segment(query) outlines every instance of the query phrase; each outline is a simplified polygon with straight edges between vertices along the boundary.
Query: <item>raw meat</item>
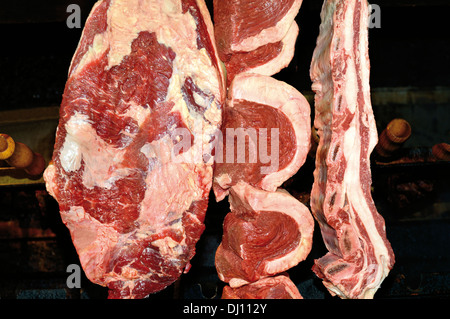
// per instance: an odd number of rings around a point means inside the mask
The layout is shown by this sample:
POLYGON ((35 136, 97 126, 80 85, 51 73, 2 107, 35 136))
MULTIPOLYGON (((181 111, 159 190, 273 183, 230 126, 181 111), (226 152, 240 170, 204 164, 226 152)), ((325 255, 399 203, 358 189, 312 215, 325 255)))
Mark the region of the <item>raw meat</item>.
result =
POLYGON ((282 69, 288 66, 294 55, 296 38, 299 32, 299 28, 295 21, 294 21, 284 37, 280 41, 263 45, 252 51, 248 52, 243 51, 235 52, 226 56, 224 62, 227 72, 227 84, 230 85, 232 81, 237 74, 248 73, 255 73, 270 76, 276 74, 282 69))
POLYGON ((211 18, 203 0, 134 0, 124 1, 104 0, 95 4, 86 23, 80 42, 72 61, 62 101, 52 163, 44 173, 48 191, 59 203, 62 219, 69 229, 86 275, 93 283, 109 287, 109 298, 142 298, 171 284, 190 267, 189 261, 195 255, 195 245, 204 229, 203 222, 212 181, 213 156, 204 161, 203 155, 221 122, 221 112, 225 98, 224 79, 216 51, 211 18))
POLYGON ((302 0, 285 0, 279 1, 267 0, 263 1, 247 0, 232 0, 228 1, 214 0, 214 11, 215 35, 221 59, 225 61, 224 56, 235 52, 243 51, 248 52, 254 50, 263 45, 280 41, 285 36, 300 8, 302 0))
POLYGON ((289 278, 287 274, 281 274, 276 276, 264 278, 256 282, 236 288, 232 288, 229 286, 224 287, 222 295, 222 299, 303 299, 296 286, 289 278))
POLYGON ((293 57, 295 48, 295 43, 299 30, 298 26, 294 20, 302 3, 302 0, 287 0, 279 1, 267 0, 263 1, 245 0, 234 0, 228 1, 214 0, 214 10, 215 36, 220 58, 225 64, 227 72, 227 83, 230 84, 235 75, 246 72, 256 73, 271 76, 278 72, 289 64, 293 57))
POLYGON ((224 154, 220 159, 216 153, 216 160, 213 187, 217 200, 222 200, 228 193, 229 188, 241 180, 268 191, 274 191, 286 180, 296 173, 305 161, 310 145, 310 107, 303 95, 294 88, 286 83, 267 76, 245 73, 237 75, 228 91, 228 96, 222 122, 223 148, 219 152, 224 154), (239 156, 244 156, 243 160, 239 161, 239 156))
POLYGON ((228 282, 231 287, 239 287, 266 277, 275 275, 291 268, 306 258, 310 251, 312 245, 313 219, 307 207, 289 194, 285 190, 279 189, 274 192, 269 192, 255 188, 244 182, 239 182, 231 188, 229 198, 231 212, 225 217, 222 241, 216 252, 216 267, 220 280, 228 282))
POLYGON ((394 254, 386 236, 384 219, 377 211, 371 196, 371 182, 370 155, 377 142, 377 132, 370 99, 369 73, 370 67, 368 52, 368 3, 364 0, 325 0, 321 13, 322 21, 316 47, 313 56, 310 73, 313 83, 312 88, 315 93, 315 124, 320 139, 316 155, 316 168, 314 172, 314 182, 311 194, 311 209, 320 226, 323 239, 329 251, 325 256, 315 261, 314 272, 320 277, 331 294, 344 298, 372 298, 394 263, 394 254))
POLYGON ((270 77, 288 65, 293 58, 296 40, 299 30, 294 19, 301 5, 302 0, 264 1, 242 0, 221 1, 214 0, 215 37, 220 57, 226 67, 228 94, 223 116, 221 143, 222 149, 216 149, 213 189, 218 202, 228 195, 231 211, 225 218, 222 242, 216 252, 216 267, 220 279, 230 284, 224 288, 222 298, 302 298, 294 284, 286 276, 275 276, 300 263, 310 253, 313 228, 313 219, 306 207, 285 191, 278 188, 303 165, 310 147, 310 107, 303 95, 290 85, 270 77))

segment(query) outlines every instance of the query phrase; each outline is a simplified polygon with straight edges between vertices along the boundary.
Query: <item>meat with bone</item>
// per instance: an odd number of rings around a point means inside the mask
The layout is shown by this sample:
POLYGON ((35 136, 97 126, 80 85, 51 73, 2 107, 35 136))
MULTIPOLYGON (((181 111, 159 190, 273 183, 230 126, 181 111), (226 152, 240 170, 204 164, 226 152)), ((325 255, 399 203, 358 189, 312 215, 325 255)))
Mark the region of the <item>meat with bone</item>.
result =
POLYGON ((45 180, 48 191, 59 203, 62 220, 68 227, 85 273, 92 282, 109 288, 109 298, 142 298, 171 284, 185 271, 189 270, 189 262, 195 253, 195 245, 204 229, 203 222, 212 181, 212 157, 207 162, 195 160, 211 139, 221 122, 221 111, 225 96, 224 81, 213 37, 213 28, 209 13, 203 0, 158 0, 136 1, 102 0, 95 4, 88 18, 80 41, 72 61, 62 101, 52 163, 45 171, 45 180))
POLYGON ((263 1, 245 0, 234 0, 230 1, 214 0, 214 11, 215 33, 220 59, 224 62, 227 72, 227 83, 230 84, 236 74, 247 72, 256 73, 270 76, 275 74, 288 65, 293 58, 295 47, 295 43, 299 30, 298 26, 294 20, 302 4, 302 0, 287 0, 279 1, 267 0, 263 1))
POLYGON ((292 282, 287 274, 282 274, 272 277, 267 277, 253 283, 243 286, 235 288, 231 288, 230 286, 225 286, 222 295, 222 299, 303 299, 294 283, 292 282))
POLYGON ((245 73, 236 76, 228 90, 228 96, 224 110, 222 127, 223 143, 222 150, 216 149, 216 159, 213 187, 217 200, 221 200, 228 194, 229 188, 241 180, 267 191, 274 191, 287 179, 294 175, 305 162, 310 145, 310 106, 304 96, 294 88, 286 83, 267 76, 245 73), (220 158, 217 154, 225 154, 220 158))
POLYGON ((215 260, 216 267, 220 279, 233 287, 239 287, 258 280, 281 273, 296 265, 307 257, 312 246, 313 218, 307 207, 281 188, 274 192, 268 192, 254 187, 244 182, 239 182, 231 188, 229 199, 231 212, 225 217, 222 241, 217 250, 215 260))
POLYGON ((369 75, 370 65, 368 53, 368 3, 364 0, 325 0, 321 13, 322 21, 316 47, 313 56, 310 72, 313 83, 312 88, 315 93, 315 124, 320 140, 316 155, 316 168, 314 172, 314 182, 311 194, 311 209, 320 226, 323 238, 329 252, 323 257, 315 261, 314 272, 323 279, 323 283, 332 295, 337 295, 342 298, 372 298, 394 263, 394 254, 387 239, 384 220, 377 210, 371 196, 371 184, 370 155, 377 142, 377 132, 370 99, 369 75))

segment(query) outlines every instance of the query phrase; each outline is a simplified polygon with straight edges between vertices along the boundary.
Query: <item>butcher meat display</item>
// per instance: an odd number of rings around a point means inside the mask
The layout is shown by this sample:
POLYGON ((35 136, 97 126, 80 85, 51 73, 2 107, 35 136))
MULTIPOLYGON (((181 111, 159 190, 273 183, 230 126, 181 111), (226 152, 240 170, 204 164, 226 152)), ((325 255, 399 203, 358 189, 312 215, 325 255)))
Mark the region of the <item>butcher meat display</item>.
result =
POLYGON ((303 299, 294 283, 292 282, 287 274, 281 274, 273 277, 267 277, 256 282, 236 288, 232 288, 225 285, 222 296, 222 299, 303 299))
POLYGON ((371 104, 369 80, 370 65, 368 51, 368 3, 364 0, 326 0, 322 6, 320 30, 310 69, 312 88, 315 93, 315 126, 318 131, 319 143, 316 155, 316 167, 314 173, 314 182, 311 194, 311 209, 320 226, 323 239, 329 252, 315 262, 313 269, 331 294, 344 298, 372 298, 394 264, 394 254, 386 235, 384 218, 378 213, 371 194, 371 180, 370 155, 377 142, 377 132, 371 104))
POLYGON ((284 0, 280 1, 266 0, 261 1, 245 0, 234 0, 228 1, 214 0, 214 10, 215 36, 220 58, 224 62, 227 72, 227 83, 230 84, 236 74, 247 72, 256 73, 270 76, 275 74, 288 65, 293 58, 295 47, 295 43, 299 30, 298 25, 294 20, 302 4, 302 0, 284 0))
POLYGON ((300 27, 295 20, 303 0, 213 0, 214 26, 205 0, 98 0, 91 10, 71 62, 61 104, 52 159, 44 174, 47 191, 58 201, 62 221, 68 229, 87 278, 94 283, 108 288, 108 299, 144 298, 169 286, 190 269, 196 246, 205 228, 204 221, 210 194, 219 202, 227 198, 229 209, 224 219, 222 236, 214 257, 218 278, 225 283, 221 297, 225 299, 303 299, 288 271, 307 258, 312 248, 314 221, 318 223, 327 251, 326 255, 314 261, 313 271, 332 295, 352 299, 372 298, 394 265, 395 257, 386 235, 385 222, 372 200, 370 156, 377 142, 377 131, 370 98, 368 44, 369 6, 366 0, 325 0, 322 6, 320 30, 310 67, 315 111, 314 124, 311 128, 311 107, 307 100, 293 85, 272 77, 291 63, 300 27), (308 154, 315 158, 314 179, 310 195, 310 209, 287 191, 289 183, 306 161, 308 154))
POLYGON ((310 145, 310 132, 311 124, 309 104, 304 96, 294 88, 288 84, 268 76, 248 73, 244 73, 236 76, 228 90, 228 96, 224 110, 222 127, 223 137, 223 144, 219 154, 223 154, 221 159, 216 155, 213 187, 217 200, 222 200, 228 193, 229 188, 241 180, 267 191, 274 191, 286 180, 295 174, 305 162, 310 145))
POLYGON ((50 194, 58 201, 62 219, 68 228, 87 277, 93 282, 109 288, 109 298, 143 298, 168 286, 190 269, 190 261, 195 253, 195 245, 204 229, 204 219, 213 177, 213 156, 206 156, 210 141, 220 125, 222 109, 225 98, 224 77, 215 45, 213 27, 209 12, 203 0, 126 0, 104 0, 96 3, 87 20, 77 49, 72 60, 63 97, 52 162, 45 171, 46 186, 50 194))
POLYGON ((314 224, 313 218, 307 207, 290 195, 287 191, 280 189, 274 192, 269 192, 255 188, 244 182, 240 182, 231 188, 229 199, 231 212, 226 215, 224 223, 224 232, 221 243, 216 252, 216 268, 218 272, 219 278, 234 288, 271 276, 281 273, 291 268, 306 258, 311 249, 314 224))
POLYGON ((223 113, 223 122, 221 128, 223 144, 218 154, 224 154, 220 162, 216 152, 213 188, 216 200, 221 201, 227 196, 230 204, 230 211, 224 220, 222 241, 216 252, 215 263, 219 278, 230 285, 224 287, 222 298, 281 298, 301 299, 302 297, 294 283, 286 276, 280 275, 306 258, 311 250, 314 225, 313 218, 308 208, 280 187, 284 182, 295 174, 304 163, 310 148, 311 125, 310 106, 302 94, 290 85, 271 77, 289 64, 294 54, 295 44, 298 33, 298 26, 294 20, 302 1, 238 1, 214 1, 215 34, 219 56, 226 66, 228 94, 223 113))

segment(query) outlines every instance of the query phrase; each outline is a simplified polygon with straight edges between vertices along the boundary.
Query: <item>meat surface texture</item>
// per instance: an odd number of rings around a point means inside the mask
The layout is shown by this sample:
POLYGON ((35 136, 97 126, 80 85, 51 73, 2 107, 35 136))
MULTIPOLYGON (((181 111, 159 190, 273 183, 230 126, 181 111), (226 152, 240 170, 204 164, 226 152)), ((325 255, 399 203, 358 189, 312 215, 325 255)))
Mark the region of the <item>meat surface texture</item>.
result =
POLYGON ((311 249, 314 223, 308 208, 284 190, 280 189, 274 192, 269 192, 255 188, 244 182, 240 182, 231 188, 229 199, 231 212, 225 217, 222 241, 216 252, 216 267, 220 280, 228 282, 231 287, 239 287, 283 272, 291 268, 306 258, 311 249))
POLYGON ((303 95, 290 85, 271 77, 289 64, 293 57, 299 28, 294 20, 301 5, 302 0, 264 1, 242 0, 223 1, 214 0, 215 37, 219 56, 226 68, 228 94, 223 114, 222 133, 222 149, 216 149, 213 189, 217 200, 223 200, 227 195, 231 212, 225 217, 222 241, 216 252, 215 263, 219 278, 230 285, 224 288, 222 298, 282 298, 298 299, 302 298, 294 283, 287 277, 279 274, 293 267, 306 258, 312 247, 313 219, 307 207, 279 187, 297 172, 304 163, 310 147, 310 107, 303 95), (217 154, 222 154, 221 162, 217 154))
POLYGON ((217 200, 222 200, 228 193, 229 188, 241 180, 267 191, 274 191, 286 180, 295 174, 304 163, 310 146, 310 106, 304 96, 294 88, 288 84, 268 76, 247 73, 237 75, 228 91, 228 96, 224 110, 222 127, 223 137, 223 146, 219 154, 224 154, 220 160, 216 154, 216 160, 213 187, 217 200))
POLYGON ((214 10, 215 34, 219 52, 221 59, 224 60, 225 56, 231 54, 242 51, 248 52, 256 49, 261 46, 279 41, 284 37, 291 26, 298 12, 302 2, 301 0, 284 0, 280 1, 268 0, 261 1, 249 0, 234 0, 228 1, 214 0, 214 10))
POLYGON ((323 279, 323 283, 332 295, 337 295, 342 298, 372 298, 394 263, 394 254, 386 235, 384 219, 377 211, 371 195, 371 182, 370 155, 377 142, 377 132, 370 97, 369 75, 370 67, 368 52, 368 3, 364 0, 326 0, 322 6, 320 30, 310 69, 312 88, 315 93, 315 125, 320 139, 316 155, 316 168, 314 172, 314 182, 311 194, 311 209, 320 226, 323 239, 329 252, 323 257, 315 261, 314 272, 323 279))
POLYGON ((96 3, 87 19, 83 33, 71 64, 63 97, 52 162, 46 170, 44 176, 48 191, 59 203, 62 220, 69 229, 85 273, 92 282, 109 288, 109 298, 143 298, 168 286, 190 267, 189 261, 195 255, 195 245, 204 229, 203 223, 212 182, 213 157, 202 157, 220 124, 222 108, 225 99, 224 80, 214 42, 212 21, 203 0, 126 0, 104 0, 96 3))
POLYGON ((294 283, 292 282, 287 274, 281 274, 273 277, 268 277, 247 285, 236 288, 232 288, 229 286, 224 287, 222 295, 222 299, 303 299, 294 283))
POLYGON ((229 85, 236 75, 245 72, 255 73, 272 76, 288 65, 293 58, 295 47, 295 43, 299 30, 298 26, 294 20, 302 4, 302 0, 284 0, 280 1, 266 0, 262 1, 248 0, 234 0, 228 1, 214 0, 214 11, 215 33, 220 59, 224 62, 227 72, 227 81, 229 85))

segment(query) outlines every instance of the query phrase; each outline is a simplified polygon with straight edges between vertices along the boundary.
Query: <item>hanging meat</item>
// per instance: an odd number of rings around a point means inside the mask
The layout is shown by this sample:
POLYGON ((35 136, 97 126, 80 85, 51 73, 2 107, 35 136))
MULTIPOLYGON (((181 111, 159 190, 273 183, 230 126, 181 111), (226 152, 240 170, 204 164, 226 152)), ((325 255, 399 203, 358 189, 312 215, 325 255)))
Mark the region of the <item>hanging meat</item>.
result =
POLYGON ((216 152, 213 189, 217 200, 222 200, 228 193, 229 188, 241 180, 254 186, 269 191, 275 191, 282 183, 295 174, 305 162, 310 144, 310 107, 305 97, 298 91, 288 84, 268 76, 249 73, 243 73, 236 76, 228 90, 228 96, 223 113, 222 131, 223 139, 219 152, 220 158, 216 152))
POLYGON ((370 65, 368 53, 368 3, 364 0, 326 0, 322 6, 320 30, 310 69, 312 88, 315 93, 315 127, 318 131, 319 141, 316 156, 316 168, 314 172, 314 182, 311 194, 311 209, 320 226, 324 242, 329 252, 323 257, 315 261, 314 270, 331 294, 344 298, 372 298, 394 263, 394 255, 386 234, 384 219, 377 211, 371 195, 371 182, 370 155, 377 142, 377 132, 370 97, 369 75, 370 65))
POLYGON ((293 58, 295 47, 295 43, 299 30, 298 26, 294 20, 302 4, 302 0, 263 1, 237 0, 226 1, 220 0, 214 0, 214 11, 215 35, 220 59, 224 62, 227 72, 227 81, 229 85, 237 74, 247 72, 271 76, 275 74, 288 65, 293 58))
POLYGON ((216 51, 211 18, 203 0, 179 0, 115 1, 104 0, 96 3, 87 19, 80 42, 72 60, 62 101, 52 163, 45 171, 45 180, 48 191, 59 203, 62 220, 69 229, 83 268, 88 278, 93 282, 109 288, 109 298, 143 298, 168 286, 190 267, 189 262, 195 253, 195 245, 204 229, 203 223, 213 176, 213 156, 207 161, 202 160, 203 153, 221 123, 221 113, 225 98, 224 79, 216 51))
POLYGON ((217 151, 213 187, 216 199, 220 201, 228 195, 231 210, 224 220, 222 242, 216 251, 215 262, 219 278, 228 284, 223 291, 222 298, 284 298, 299 299, 303 297, 285 272, 306 258, 311 249, 314 224, 308 208, 280 187, 286 180, 294 175, 304 163, 310 147, 310 106, 301 93, 288 84, 270 77, 288 65, 293 56, 299 28, 294 20, 302 1, 216 1, 214 3, 215 34, 219 55, 226 65, 228 93, 223 115, 222 132, 223 143, 219 153, 223 155, 222 161, 218 161, 217 151))
POLYGON ((273 277, 267 277, 247 285, 236 288, 232 288, 225 285, 222 296, 222 299, 303 299, 294 283, 290 280, 288 274, 281 274, 273 277))
MULTIPOLYGON (((228 196, 231 212, 225 217, 222 241, 216 253, 215 262, 219 278, 228 284, 223 291, 222 298, 303 298, 286 272, 306 258, 311 250, 314 220, 307 207, 281 188, 284 182, 295 174, 304 163, 310 148, 310 107, 303 95, 290 85, 271 77, 289 64, 293 57, 299 28, 294 20, 301 6, 302 0, 262 1, 240 0, 214 0, 214 28, 204 0, 100 0, 94 5, 71 63, 62 102, 52 161, 44 173, 47 190, 58 201, 63 222, 69 229, 85 273, 92 282, 109 288, 109 298, 143 298, 168 286, 189 270, 195 247, 205 227, 203 223, 211 189, 219 202, 228 196)), ((313 270, 332 294, 345 298, 371 298, 394 265, 394 254, 388 241, 383 218, 377 211, 371 196, 370 155, 378 140, 370 99, 368 44, 368 3, 364 0, 325 0, 321 14, 322 23, 310 70, 315 96, 315 127, 319 138, 310 207, 320 227, 328 253, 316 261, 313 270)))
POLYGON ((272 192, 268 192, 254 187, 244 182, 240 182, 231 188, 229 199, 231 212, 225 217, 222 241, 216 252, 216 267, 220 279, 229 283, 231 287, 239 287, 249 283, 255 282, 260 279, 279 274, 291 268, 306 258, 310 251, 312 245, 313 219, 307 207, 293 197, 286 191, 282 189, 272 192))

